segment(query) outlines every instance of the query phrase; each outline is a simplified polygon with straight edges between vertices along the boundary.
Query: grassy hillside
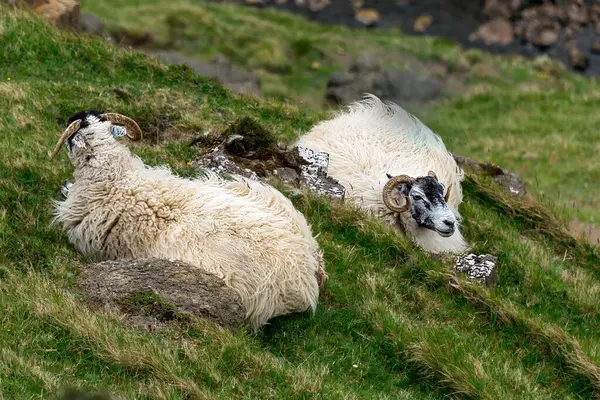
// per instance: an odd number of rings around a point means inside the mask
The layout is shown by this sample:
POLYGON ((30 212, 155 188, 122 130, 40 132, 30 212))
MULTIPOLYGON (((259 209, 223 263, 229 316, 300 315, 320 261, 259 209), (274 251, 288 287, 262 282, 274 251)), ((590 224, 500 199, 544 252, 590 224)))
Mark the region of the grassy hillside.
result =
POLYGON ((109 24, 120 24, 133 31, 149 31, 155 35, 155 46, 166 45, 200 59, 209 59, 217 53, 225 54, 238 66, 256 72, 263 81, 263 91, 267 96, 314 108, 321 107, 327 78, 332 71, 343 69, 350 58, 368 50, 380 56, 386 67, 404 67, 418 61, 425 65, 415 67, 434 73, 447 69, 448 75, 466 83, 456 86, 457 95, 432 109, 410 109, 433 129, 441 134, 451 151, 499 164, 522 176, 537 195, 544 195, 572 209, 573 215, 583 221, 600 221, 600 169, 595 157, 600 150, 600 114, 595 112, 600 93, 599 81, 565 73, 562 65, 552 62, 525 62, 519 58, 497 59, 476 51, 465 51, 445 40, 404 36, 398 31, 353 31, 338 27, 325 27, 270 10, 258 10, 230 5, 208 5, 201 1, 175 0, 170 2, 126 0, 83 1, 81 10, 96 13, 109 24), (427 68, 427 62, 436 62, 444 68, 427 68), (316 71, 312 66, 316 60, 320 66, 316 71))
MULTIPOLYGON (((192 176, 196 172, 185 164, 198 152, 186 144, 205 129, 228 123, 240 116, 251 116, 284 140, 290 140, 325 115, 268 100, 238 97, 180 67, 168 68, 143 56, 111 47, 102 42, 55 31, 36 19, 0 10, 0 155, 0 309, 0 397, 6 399, 54 398, 65 385, 104 389, 125 399, 239 398, 318 399, 437 399, 446 396, 479 399, 593 399, 600 395, 600 280, 598 251, 576 241, 565 232, 561 213, 558 217, 533 199, 517 204, 488 180, 471 175, 464 186, 464 233, 477 252, 498 255, 501 265, 497 289, 487 290, 448 273, 452 260, 430 258, 376 221, 347 206, 306 194, 292 198, 295 204, 307 216, 324 250, 329 279, 314 317, 307 313, 280 318, 258 333, 224 331, 205 321, 194 321, 149 332, 131 329, 117 314, 90 312, 74 292, 74 277, 87 260, 72 249, 61 232, 49 226, 52 201, 60 184, 73 173, 64 151, 53 163, 46 154, 54 145, 69 114, 91 107, 121 112, 137 120, 146 134, 144 141, 131 148, 149 164, 168 163, 181 175, 192 176)), ((525 133, 537 120, 558 128, 587 127, 583 135, 593 131, 573 105, 577 100, 591 107, 595 82, 584 88, 576 77, 537 83, 544 91, 509 90, 496 82, 488 92, 443 106, 427 116, 446 138, 477 131, 493 137, 491 121, 512 120, 504 124, 525 133), (545 117, 508 108, 508 104, 530 99, 548 104, 545 117), (565 86, 575 95, 550 108, 566 96, 565 86), (465 114, 475 120, 467 126, 465 114)), ((522 63, 500 64, 511 77, 523 71, 523 81, 535 85, 522 63)), ((580 177, 560 171, 565 186, 594 176, 580 167, 580 177)), ((571 165, 586 161, 576 142, 571 165)), ((431 42, 422 42, 425 54, 438 54, 431 42)), ((477 147, 470 142, 466 154, 477 147)))

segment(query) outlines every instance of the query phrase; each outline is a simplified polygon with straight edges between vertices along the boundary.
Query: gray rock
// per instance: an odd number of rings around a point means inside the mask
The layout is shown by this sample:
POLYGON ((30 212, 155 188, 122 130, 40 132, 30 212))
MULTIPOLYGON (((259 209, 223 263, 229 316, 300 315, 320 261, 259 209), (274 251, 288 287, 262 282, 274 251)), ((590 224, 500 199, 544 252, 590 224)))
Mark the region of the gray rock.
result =
POLYGON ((260 79, 252 73, 233 67, 224 56, 218 55, 213 61, 202 61, 185 55, 175 51, 168 51, 164 50, 158 51, 143 50, 143 52, 149 55, 158 57, 164 63, 177 65, 184 64, 191 68, 199 75, 216 80, 225 87, 235 93, 240 93, 244 92, 259 95, 261 83, 260 79))
POLYGON ((299 182, 299 175, 294 169, 285 167, 281 167, 274 170, 274 175, 276 176, 283 181, 291 183, 295 183, 299 182))
POLYGON ((506 189, 511 196, 518 198, 522 198, 527 193, 525 184, 521 178, 515 174, 510 172, 509 171, 494 164, 488 163, 484 163, 465 157, 453 154, 453 156, 458 165, 463 168, 470 168, 479 173, 490 176, 497 182, 506 189))
POLYGON ((105 28, 104 22, 98 17, 92 14, 88 13, 81 13, 80 18, 80 26, 81 32, 88 34, 97 35, 103 35, 105 28))
POLYGON ((379 71, 372 65, 368 64, 369 60, 363 60, 361 66, 353 66, 349 72, 335 72, 329 78, 326 91, 326 100, 334 104, 343 105, 362 99, 365 93, 371 93, 383 100, 391 101, 404 106, 426 103, 439 97, 444 89, 444 82, 436 77, 421 75, 410 71, 399 69, 394 69, 379 71))
POLYGON ((301 147, 294 147, 290 149, 282 149, 272 141, 268 132, 264 132, 260 126, 255 125, 250 121, 242 121, 233 128, 233 133, 223 139, 221 143, 210 152, 197 160, 197 164, 218 174, 240 175, 255 180, 260 180, 275 176, 282 180, 291 184, 306 188, 318 194, 337 199, 343 199, 345 194, 345 188, 334 179, 327 175, 329 160, 328 154, 301 147))
POLYGON ((258 175, 253 171, 247 168, 241 167, 231 160, 230 156, 226 153, 222 147, 217 147, 210 153, 204 156, 199 162, 201 166, 220 175, 238 175, 254 180, 259 180, 258 175))
POLYGON ((345 71, 334 71, 330 76, 328 82, 328 86, 332 87, 336 87, 344 85, 351 83, 354 79, 354 75, 352 73, 345 71))
POLYGON ((345 195, 345 188, 336 180, 326 175, 329 161, 329 155, 324 152, 316 152, 308 148, 298 147, 298 150, 301 157, 310 164, 301 166, 302 171, 300 175, 300 185, 318 194, 330 197, 336 199, 344 199, 345 195))
POLYGON ((474 280, 484 284, 489 287, 495 286, 497 281, 497 271, 498 259, 494 256, 486 254, 482 255, 470 254, 462 254, 457 257, 455 267, 456 271, 463 273, 471 280, 474 280))
POLYGON ((588 55, 577 47, 572 47, 574 48, 569 49, 569 56, 572 68, 576 70, 583 71, 588 68, 590 61, 588 55))
POLYGON ((119 309, 126 314, 130 322, 146 327, 148 323, 155 324, 164 323, 169 320, 189 316, 194 316, 211 320, 225 327, 239 327, 245 324, 245 310, 238 295, 224 284, 220 278, 195 266, 175 260, 151 259, 141 259, 137 260, 128 260, 106 261, 89 265, 82 269, 78 277, 78 286, 87 297, 91 304, 119 309), (133 301, 134 296, 146 296, 151 293, 162 301, 158 305, 153 303, 139 309, 135 306, 140 304, 133 301), (154 307, 153 316, 149 316, 147 308, 154 307))
POLYGON ((374 54, 370 52, 366 52, 359 56, 355 61, 351 67, 349 72, 379 72, 381 69, 381 62, 378 57, 374 54))
POLYGON ((389 97, 396 99, 399 103, 424 102, 437 98, 441 94, 444 84, 441 80, 433 77, 421 76, 408 71, 397 69, 392 69, 385 72, 387 82, 389 86, 389 97))

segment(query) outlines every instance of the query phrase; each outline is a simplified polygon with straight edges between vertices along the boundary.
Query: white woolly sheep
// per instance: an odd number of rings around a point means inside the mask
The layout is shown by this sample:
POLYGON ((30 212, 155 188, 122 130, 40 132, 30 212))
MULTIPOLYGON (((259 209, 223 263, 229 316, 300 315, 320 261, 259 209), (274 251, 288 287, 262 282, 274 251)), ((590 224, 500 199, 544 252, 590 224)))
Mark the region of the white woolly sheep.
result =
POLYGON ((247 321, 256 329, 271 318, 290 313, 316 309, 320 289, 326 277, 321 251, 305 218, 282 193, 270 186, 240 177, 228 181, 209 171, 199 179, 186 179, 173 175, 167 167, 149 167, 116 139, 126 134, 131 140, 139 140, 143 134, 134 120, 119 114, 104 114, 94 111, 83 111, 71 117, 50 158, 54 158, 65 143, 74 169, 74 183, 67 188, 65 201, 55 201, 53 223, 60 223, 77 250, 100 260, 128 259, 152 257, 182 260, 215 274, 240 295, 247 312, 247 321))
POLYGON ((366 94, 363 100, 355 102, 329 120, 319 122, 307 133, 297 140, 296 145, 329 154, 329 175, 340 182, 346 189, 346 198, 358 206, 371 211, 391 225, 398 231, 408 233, 415 243, 430 253, 448 252, 460 253, 466 250, 467 246, 459 230, 460 215, 458 207, 462 200, 461 182, 464 178, 464 173, 447 150, 441 138, 423 124, 417 118, 394 103, 382 101, 374 95, 366 94))

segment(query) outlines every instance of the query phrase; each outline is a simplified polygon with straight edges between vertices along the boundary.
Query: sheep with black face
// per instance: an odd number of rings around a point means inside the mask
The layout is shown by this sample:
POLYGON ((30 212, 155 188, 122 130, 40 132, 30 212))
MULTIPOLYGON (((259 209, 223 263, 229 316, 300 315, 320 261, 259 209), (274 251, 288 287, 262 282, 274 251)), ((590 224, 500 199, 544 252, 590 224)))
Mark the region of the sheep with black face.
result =
POLYGON ((117 140, 123 135, 133 140, 140 140, 143 134, 136 122, 123 115, 84 111, 68 119, 68 126, 50 157, 54 159, 65 144, 74 170, 74 183, 64 186, 65 200, 55 202, 54 221, 60 223, 77 250, 101 260, 151 258, 175 259, 195 265, 220 277, 224 283, 239 294, 247 311, 248 322, 254 327, 259 327, 275 316, 315 309, 320 289, 326 277, 322 253, 305 218, 286 197, 274 188, 260 182, 237 177, 227 181, 210 172, 197 179, 186 179, 173 175, 167 167, 149 167, 117 140))
POLYGON ((330 154, 328 174, 342 184, 346 190, 346 198, 357 205, 373 212, 399 231, 407 234, 427 252, 435 253, 444 252, 461 253, 468 249, 459 229, 460 214, 458 208, 462 200, 461 184, 464 174, 440 138, 414 116, 395 104, 383 102, 375 96, 367 95, 364 100, 350 104, 345 111, 339 113, 331 119, 319 122, 307 133, 299 138, 295 145, 330 154))

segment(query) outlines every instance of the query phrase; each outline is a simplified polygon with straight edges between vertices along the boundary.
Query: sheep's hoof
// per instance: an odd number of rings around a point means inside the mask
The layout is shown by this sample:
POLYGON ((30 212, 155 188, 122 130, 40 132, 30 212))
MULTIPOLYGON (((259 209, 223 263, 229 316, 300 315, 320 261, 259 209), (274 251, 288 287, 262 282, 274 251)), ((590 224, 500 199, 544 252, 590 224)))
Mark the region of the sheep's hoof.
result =
POLYGON ((60 191, 62 196, 64 201, 68 196, 70 190, 73 185, 71 182, 67 181, 65 181, 63 185, 60 186, 60 191))

